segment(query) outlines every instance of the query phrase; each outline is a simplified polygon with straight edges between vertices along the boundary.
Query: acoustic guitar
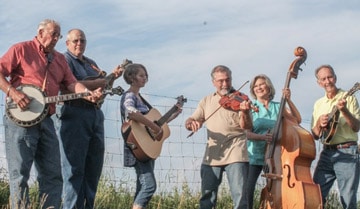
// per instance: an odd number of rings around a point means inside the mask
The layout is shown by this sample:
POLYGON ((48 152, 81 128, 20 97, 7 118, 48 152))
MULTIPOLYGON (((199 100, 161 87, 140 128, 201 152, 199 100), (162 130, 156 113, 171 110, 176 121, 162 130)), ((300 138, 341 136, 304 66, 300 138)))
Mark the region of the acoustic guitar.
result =
MULTIPOLYGON (((30 84, 22 85, 18 87, 17 86, 17 90, 22 92, 28 96, 31 100, 30 104, 26 110, 22 110, 10 97, 7 97, 6 102, 6 115, 15 123, 20 126, 25 127, 29 127, 37 124, 41 122, 48 114, 49 109, 48 104, 77 99, 83 98, 90 95, 90 92, 75 93, 53 96, 46 97, 45 93, 38 87, 30 84)), ((120 95, 125 91, 119 86, 116 88, 109 89, 101 91, 104 96, 108 94, 113 95, 115 94, 120 95)))
POLYGON ((160 155, 163 143, 170 135, 170 130, 167 124, 168 119, 170 118, 172 114, 177 112, 183 105, 187 100, 187 99, 180 95, 177 99, 177 103, 167 112, 162 116, 158 110, 154 108, 150 109, 148 113, 144 115, 147 119, 156 123, 161 127, 163 132, 160 140, 157 140, 153 133, 149 129, 149 128, 142 124, 132 120, 123 123, 121 129, 123 137, 126 143, 130 148, 137 159, 142 162, 145 162, 151 159, 156 159, 160 155))
MULTIPOLYGON (((328 144, 331 142, 332 138, 336 132, 338 123, 339 121, 340 112, 335 105, 334 107, 333 105, 332 111, 328 114, 329 118, 327 124, 327 126, 321 129, 320 134, 320 141, 324 144, 328 144)), ((354 93, 360 89, 360 85, 357 81, 352 88, 344 95, 343 99, 345 99, 349 96, 353 95, 354 93)))

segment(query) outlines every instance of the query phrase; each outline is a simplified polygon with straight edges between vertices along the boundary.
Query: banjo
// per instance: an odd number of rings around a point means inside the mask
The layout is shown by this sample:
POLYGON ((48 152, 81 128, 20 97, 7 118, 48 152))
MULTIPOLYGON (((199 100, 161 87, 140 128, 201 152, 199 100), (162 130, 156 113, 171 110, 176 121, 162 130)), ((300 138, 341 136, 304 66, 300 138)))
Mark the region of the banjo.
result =
MULTIPOLYGON (((29 97, 31 101, 26 110, 22 110, 10 97, 7 97, 6 102, 6 115, 15 123, 19 126, 24 127, 29 127, 35 125, 39 123, 48 115, 49 107, 48 103, 54 103, 82 98, 90 95, 89 92, 76 93, 46 97, 45 93, 41 91, 39 87, 28 84, 17 87, 17 89, 25 94, 29 97)), ((121 96, 124 91, 119 85, 117 88, 113 88, 104 90, 102 92, 103 95, 109 94, 112 95, 116 94, 121 96)))

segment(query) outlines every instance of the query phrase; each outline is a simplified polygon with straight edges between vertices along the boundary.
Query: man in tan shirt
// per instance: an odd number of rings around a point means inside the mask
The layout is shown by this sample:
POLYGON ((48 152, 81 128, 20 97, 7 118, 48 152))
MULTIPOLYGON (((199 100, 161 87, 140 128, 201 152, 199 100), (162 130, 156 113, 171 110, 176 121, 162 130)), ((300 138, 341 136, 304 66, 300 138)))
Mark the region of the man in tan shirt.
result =
POLYGON ((236 91, 232 88, 232 80, 230 68, 220 65, 214 68, 211 73, 212 78, 212 82, 216 89, 216 92, 205 97, 201 100, 192 116, 186 120, 185 125, 187 129, 194 132, 200 129, 204 123, 206 124, 208 140, 205 153, 201 167, 201 180, 202 178, 201 189, 202 195, 200 199, 200 209, 210 209, 216 206, 217 193, 219 185, 221 184, 223 172, 226 172, 230 188, 234 209, 240 209, 247 208, 246 193, 246 187, 248 168, 248 157, 246 141, 246 129, 252 129, 252 122, 250 114, 250 102, 244 100, 235 111, 220 107, 219 101, 223 97, 236 91))

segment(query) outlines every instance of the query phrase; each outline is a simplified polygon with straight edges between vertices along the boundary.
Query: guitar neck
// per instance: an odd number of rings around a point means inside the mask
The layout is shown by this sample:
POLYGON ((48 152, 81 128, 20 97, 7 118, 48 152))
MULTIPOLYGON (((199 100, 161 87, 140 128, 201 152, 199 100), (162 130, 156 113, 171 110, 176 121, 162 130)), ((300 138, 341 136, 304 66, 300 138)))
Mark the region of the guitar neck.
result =
POLYGON ((65 101, 77 99, 83 98, 90 95, 90 93, 88 92, 83 92, 81 93, 75 93, 62 95, 46 97, 45 99, 45 103, 47 104, 49 103, 53 103, 65 101))
POLYGON ((179 108, 175 105, 166 113, 158 120, 157 119, 157 123, 160 127, 161 126, 166 123, 173 113, 175 113, 178 109, 179 108))

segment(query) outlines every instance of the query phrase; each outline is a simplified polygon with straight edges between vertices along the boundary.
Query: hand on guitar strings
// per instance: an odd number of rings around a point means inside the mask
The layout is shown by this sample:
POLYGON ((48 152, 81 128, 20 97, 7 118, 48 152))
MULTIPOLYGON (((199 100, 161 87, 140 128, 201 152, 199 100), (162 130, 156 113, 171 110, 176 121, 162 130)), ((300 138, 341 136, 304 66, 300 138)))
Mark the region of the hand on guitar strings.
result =
POLYGON ((161 141, 161 140, 163 136, 163 129, 159 126, 158 126, 154 129, 149 128, 149 131, 153 139, 158 140, 156 141, 161 141))
MULTIPOLYGON (((317 122, 317 127, 319 127, 321 129, 326 129, 328 126, 331 119, 330 117, 329 119, 329 114, 324 114, 320 116, 317 122)), ((347 101, 344 99, 340 99, 336 105, 337 109, 342 112, 344 113, 344 112, 348 111, 347 106, 346 108, 347 101)))
POLYGON ((27 95, 20 91, 19 91, 13 87, 10 87, 9 91, 8 92, 8 97, 10 97, 22 110, 26 110, 28 107, 31 101, 31 100, 27 95))
POLYGON ((328 114, 324 114, 322 115, 321 115, 317 121, 317 127, 319 127, 319 129, 323 129, 327 127, 328 125, 329 118, 328 114))
POLYGON ((85 92, 88 92, 90 95, 84 98, 87 100, 91 102, 95 103, 102 98, 102 88, 100 87, 92 91, 90 91, 86 89, 85 88, 85 92))

